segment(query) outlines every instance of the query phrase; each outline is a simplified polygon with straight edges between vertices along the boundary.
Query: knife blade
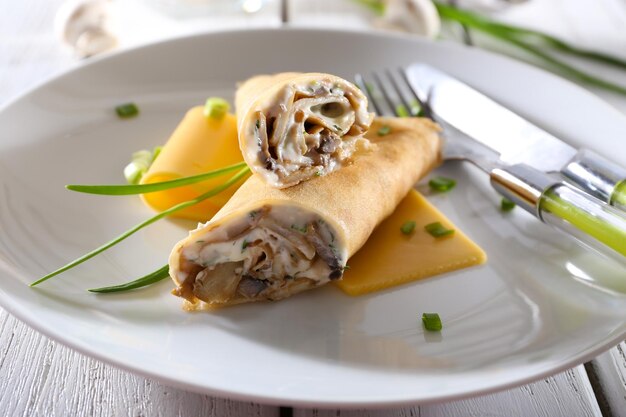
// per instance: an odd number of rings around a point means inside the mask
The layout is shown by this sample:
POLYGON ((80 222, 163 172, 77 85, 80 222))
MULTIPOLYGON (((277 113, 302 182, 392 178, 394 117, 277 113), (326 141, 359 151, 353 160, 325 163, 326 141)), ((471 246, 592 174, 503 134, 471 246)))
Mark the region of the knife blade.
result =
POLYGON ((411 64, 405 71, 406 78, 421 102, 426 103, 435 121, 452 126, 472 138, 499 153, 501 161, 509 165, 524 164, 546 173, 558 172, 578 187, 597 198, 622 210, 626 210, 626 170, 618 165, 587 149, 578 150, 455 78, 439 70, 424 64, 411 64))

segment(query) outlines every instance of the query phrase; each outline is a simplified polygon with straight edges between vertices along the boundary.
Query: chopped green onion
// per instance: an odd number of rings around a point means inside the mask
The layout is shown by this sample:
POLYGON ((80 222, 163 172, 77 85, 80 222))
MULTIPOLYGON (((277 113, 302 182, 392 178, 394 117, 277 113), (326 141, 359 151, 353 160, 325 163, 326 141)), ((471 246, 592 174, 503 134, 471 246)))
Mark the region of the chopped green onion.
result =
POLYGON ((380 0, 352 0, 355 2, 364 6, 368 8, 374 13, 379 16, 383 16, 385 13, 386 8, 385 5, 384 1, 380 0))
POLYGON ((129 185, 66 185, 67 190, 85 193, 103 195, 131 195, 148 193, 166 190, 192 184, 216 177, 245 167, 245 161, 225 167, 206 172, 202 174, 166 181, 147 184, 129 185))
POLYGON ((248 241, 244 239, 244 241, 242 242, 242 246, 241 248, 243 254, 243 251, 247 248, 250 243, 249 241, 248 243, 248 241))
POLYGON ((514 202, 506 198, 502 198, 501 203, 501 210, 505 212, 508 212, 514 209, 515 207, 516 206, 514 202))
POLYGON ((341 133, 342 131, 341 127, 337 126, 339 125, 334 124, 333 127, 338 133, 341 133))
POLYGON ((205 117, 218 120, 222 119, 230 110, 230 106, 228 102, 222 98, 216 97, 211 97, 206 100, 204 109, 204 113, 205 117))
POLYGON ((436 238, 442 237, 454 234, 454 229, 448 229, 439 222, 435 222, 433 223, 427 224, 424 228, 430 235, 436 238))
POLYGON ((351 269, 351 267, 347 264, 343 267, 343 271, 345 271, 351 269))
POLYGON ((128 183, 128 184, 135 185, 139 183, 152 164, 161 152, 162 147, 155 147, 153 151, 145 150, 141 150, 133 153, 131 161, 124 169, 124 175, 128 183))
POLYGON ((201 202, 223 191, 236 183, 244 177, 251 171, 246 167, 239 171, 227 181, 215 187, 194 199, 183 202, 163 211, 152 217, 134 226, 130 229, 108 242, 80 257, 30 284, 31 288, 88 260, 124 240, 138 231, 151 224, 173 213, 201 202))
POLYGON ((444 177, 438 176, 431 179, 428 183, 431 189, 442 192, 448 191, 454 188, 456 184, 456 180, 444 177))
POLYGON ((122 292, 147 286, 169 277, 169 265, 165 265, 157 270, 135 280, 122 284, 113 286, 90 289, 87 291, 97 293, 109 293, 122 292))
POLYGON ((410 117, 410 115, 409 111, 406 106, 405 106, 402 104, 398 104, 396 107, 395 112, 398 117, 410 117))
POLYGON ((377 132, 378 136, 384 136, 388 135, 391 131, 391 127, 387 125, 383 125, 382 128, 381 126, 377 132))
POLYGON ((152 161, 152 152, 145 150, 140 150, 132 154, 132 158, 130 163, 124 168, 124 176, 129 184, 138 184, 143 176, 149 168, 152 161))
POLYGON ((403 234, 408 235, 412 234, 414 231, 416 226, 416 222, 414 221, 406 221, 401 227, 400 229, 403 234))
POLYGON ((423 110, 421 106, 417 100, 413 99, 409 104, 410 104, 410 112, 412 116, 417 117, 421 117, 423 114, 423 110))
POLYGON ((120 118, 131 118, 137 116, 139 113, 139 109, 136 104, 132 103, 126 103, 115 107, 115 110, 117 114, 120 118))
POLYGON ((422 313, 422 322, 426 330, 431 331, 442 331, 442 323, 440 318, 437 313, 422 313))

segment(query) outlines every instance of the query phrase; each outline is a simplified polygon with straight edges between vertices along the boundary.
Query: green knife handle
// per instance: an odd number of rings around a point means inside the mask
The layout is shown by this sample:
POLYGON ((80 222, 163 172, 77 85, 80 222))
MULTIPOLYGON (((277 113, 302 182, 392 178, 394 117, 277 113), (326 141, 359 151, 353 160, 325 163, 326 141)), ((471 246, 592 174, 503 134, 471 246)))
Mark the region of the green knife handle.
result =
POLYGON ((581 149, 567 165, 562 172, 565 177, 576 186, 603 201, 621 210, 626 211, 626 169, 588 149, 581 149))
POLYGON ((567 232, 590 246, 602 250, 597 246, 598 242, 626 257, 626 221, 621 212, 572 187, 563 184, 552 187, 544 192, 539 203, 539 213, 543 221, 567 232))
POLYGON ((491 172, 491 183, 502 194, 546 223, 572 236, 588 246, 606 255, 622 262, 626 261, 626 213, 611 206, 573 186, 560 181, 552 176, 525 165, 521 164, 497 168, 491 172))
POLYGON ((621 181, 614 187, 611 197, 610 204, 622 210, 626 211, 626 179, 621 181))

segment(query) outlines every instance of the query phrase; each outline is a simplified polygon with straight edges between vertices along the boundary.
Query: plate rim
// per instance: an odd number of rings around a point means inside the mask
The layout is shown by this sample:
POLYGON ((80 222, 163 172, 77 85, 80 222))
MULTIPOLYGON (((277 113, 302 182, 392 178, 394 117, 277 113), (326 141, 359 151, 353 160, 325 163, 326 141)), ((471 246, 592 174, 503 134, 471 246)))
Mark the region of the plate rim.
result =
MULTIPOLYGON (((66 336, 62 332, 47 328, 32 317, 30 312, 21 307, 19 301, 15 300, 0 287, 0 306, 24 324, 51 339, 82 354, 123 370, 162 382, 166 385, 194 392, 241 401, 252 401, 259 404, 275 406, 286 404, 299 407, 334 408, 352 408, 356 407, 379 408, 397 407, 437 403, 465 399, 502 391, 537 381, 579 365, 610 349, 626 337, 626 330, 616 334, 611 338, 547 369, 529 373, 525 377, 517 378, 487 387, 421 398, 417 396, 410 398, 381 400, 335 400, 313 401, 305 399, 286 398, 275 395, 260 395, 237 392, 185 381, 136 366, 109 356, 75 338, 66 336)), ((256 33, 308 33, 331 32, 339 36, 354 35, 361 37, 408 41, 418 44, 443 45, 447 48, 471 49, 464 45, 449 41, 433 41, 405 34, 378 32, 371 32, 359 29, 328 29, 305 27, 281 27, 273 28, 233 29, 213 31, 209 30, 191 34, 186 34, 135 46, 91 59, 87 62, 75 64, 54 73, 7 100, 0 108, 0 113, 16 105, 47 85, 76 72, 124 55, 131 55, 137 51, 198 38, 209 38, 213 36, 252 36, 256 33)), ((472 54, 489 56, 490 58, 511 62, 527 71, 536 72, 556 83, 560 83, 595 101, 607 112, 612 112, 626 121, 626 116, 614 107, 590 91, 564 78, 532 65, 504 55, 480 49, 472 48, 472 54)), ((16 278, 10 267, 0 260, 0 271, 4 271, 9 277, 16 278)))

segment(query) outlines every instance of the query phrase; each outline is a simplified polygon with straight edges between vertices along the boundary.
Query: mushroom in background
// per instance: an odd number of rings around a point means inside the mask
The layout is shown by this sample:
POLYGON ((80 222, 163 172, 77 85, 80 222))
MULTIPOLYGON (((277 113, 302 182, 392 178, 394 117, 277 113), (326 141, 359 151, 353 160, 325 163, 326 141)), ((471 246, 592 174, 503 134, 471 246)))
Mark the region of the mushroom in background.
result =
POLYGON ((55 30, 60 40, 74 50, 78 57, 85 58, 111 50, 117 45, 117 39, 111 32, 111 0, 69 0, 62 4, 55 17, 55 30))
POLYGON ((381 28, 412 33, 430 38, 434 38, 439 34, 441 23, 439 15, 434 5, 431 0, 387 0, 384 4, 384 13, 383 17, 375 21, 375 25, 381 28))

